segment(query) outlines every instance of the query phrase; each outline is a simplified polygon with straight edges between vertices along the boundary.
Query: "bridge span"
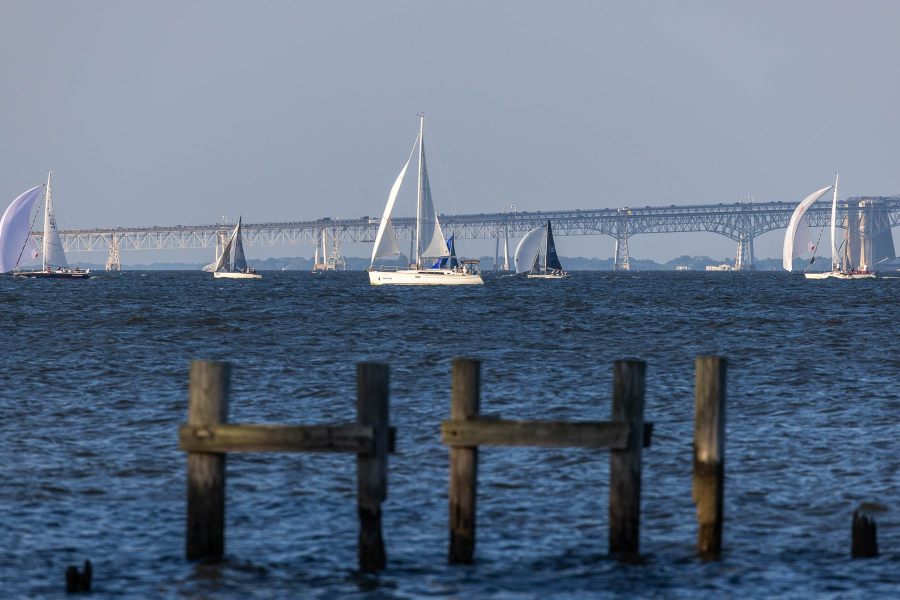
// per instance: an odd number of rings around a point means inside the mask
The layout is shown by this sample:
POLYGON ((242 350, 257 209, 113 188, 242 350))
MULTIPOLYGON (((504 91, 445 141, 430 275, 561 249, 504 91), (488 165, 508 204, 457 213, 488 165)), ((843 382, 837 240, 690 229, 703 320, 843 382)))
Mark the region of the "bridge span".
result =
MULTIPOLYGON (((589 210, 523 211, 462 215, 439 215, 446 236, 453 234, 459 239, 497 239, 515 239, 551 219, 555 236, 608 235, 616 240, 615 268, 629 269, 628 241, 634 235, 651 233, 710 232, 725 236, 737 242, 736 268, 747 269, 753 266, 753 239, 764 233, 786 227, 797 203, 770 202, 764 203, 750 201, 727 204, 629 207, 589 210)), ((195 248, 214 247, 221 233, 234 225, 210 224, 97 229, 73 229, 60 231, 65 251, 109 251, 108 267, 118 267, 118 252, 129 250, 195 248)), ((890 229, 900 224, 900 196, 850 198, 838 203, 838 226, 844 230, 855 255, 856 264, 873 264, 886 257, 895 258, 890 229)), ((325 230, 341 243, 374 242, 379 219, 364 217, 353 219, 328 218, 311 221, 248 223, 243 224, 244 245, 251 246, 315 245, 325 230)), ((821 201, 807 212, 811 227, 823 227, 830 220, 830 204, 821 201)), ((412 242, 415 231, 415 218, 391 218, 398 239, 412 242)))

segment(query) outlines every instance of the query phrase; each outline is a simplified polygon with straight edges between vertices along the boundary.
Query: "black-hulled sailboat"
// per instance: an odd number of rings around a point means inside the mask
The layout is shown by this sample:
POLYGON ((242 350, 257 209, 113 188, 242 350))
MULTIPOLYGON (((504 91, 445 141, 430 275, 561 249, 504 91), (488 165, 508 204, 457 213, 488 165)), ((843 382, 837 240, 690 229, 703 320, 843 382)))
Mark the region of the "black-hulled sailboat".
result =
POLYGON ((515 259, 516 273, 531 278, 546 278, 550 279, 563 278, 569 276, 563 269, 556 250, 551 225, 548 219, 547 224, 531 231, 523 237, 516 248, 515 259))

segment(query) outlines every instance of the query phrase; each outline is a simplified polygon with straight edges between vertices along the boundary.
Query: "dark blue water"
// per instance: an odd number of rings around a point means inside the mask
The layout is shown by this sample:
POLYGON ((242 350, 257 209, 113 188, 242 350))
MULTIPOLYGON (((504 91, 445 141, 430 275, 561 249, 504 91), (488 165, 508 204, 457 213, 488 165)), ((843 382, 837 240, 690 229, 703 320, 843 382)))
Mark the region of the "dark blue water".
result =
POLYGON ((812 282, 782 274, 692 273, 578 273, 563 281, 526 281, 487 275, 484 286, 451 289, 370 287, 365 274, 266 273, 263 281, 223 281, 195 272, 128 272, 77 282, 0 279, 0 598, 63 597, 65 567, 90 559, 94 564, 94 598, 547 598, 894 597, 900 588, 900 440, 897 424, 900 399, 899 279, 812 282), (383 526, 389 566, 375 578, 356 573, 355 458, 344 455, 231 455, 228 460, 226 562, 214 566, 185 562, 185 455, 177 450, 177 426, 186 420, 188 364, 193 358, 233 361, 231 422, 330 423, 355 420, 355 362, 385 361, 391 368, 391 421, 398 429, 398 453, 391 457, 383 526), (509 418, 604 420, 609 418, 613 360, 634 356, 647 361, 647 419, 656 423, 652 447, 644 453, 641 565, 623 565, 606 558, 608 455, 605 451, 486 448, 480 454, 476 566, 446 566, 448 451, 439 442, 439 422, 449 415, 450 361, 456 355, 483 359, 482 410, 509 418), (707 565, 692 558, 697 530, 691 495, 694 357, 710 353, 729 357, 724 561, 707 565), (878 502, 889 509, 878 517, 881 556, 868 560, 849 559, 851 513, 862 502, 878 502))

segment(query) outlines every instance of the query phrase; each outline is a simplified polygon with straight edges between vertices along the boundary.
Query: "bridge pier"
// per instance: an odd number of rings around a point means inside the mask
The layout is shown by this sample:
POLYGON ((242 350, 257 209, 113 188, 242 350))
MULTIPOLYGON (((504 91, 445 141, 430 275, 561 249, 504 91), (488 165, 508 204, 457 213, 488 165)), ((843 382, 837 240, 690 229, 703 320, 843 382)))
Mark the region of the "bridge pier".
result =
POLYGON ((886 260, 892 260, 896 258, 892 234, 890 229, 891 219, 883 204, 869 199, 862 199, 858 204, 859 209, 855 219, 848 218, 849 235, 845 234, 849 239, 847 244, 852 255, 851 262, 854 266, 866 265, 869 269, 874 269, 876 265, 886 260), (850 226, 851 220, 856 222, 850 226))
POLYGON ((738 241, 737 253, 735 266, 735 270, 755 270, 753 247, 753 237, 749 236, 742 236, 738 241))
POLYGON ((110 246, 110 252, 105 267, 107 271, 119 271, 121 268, 119 257, 118 245, 119 241, 117 233, 113 233, 111 237, 110 246))
POLYGON ((615 257, 614 270, 630 270, 630 265, 627 241, 628 237, 628 223, 627 218, 622 218, 616 227, 616 253, 615 257))

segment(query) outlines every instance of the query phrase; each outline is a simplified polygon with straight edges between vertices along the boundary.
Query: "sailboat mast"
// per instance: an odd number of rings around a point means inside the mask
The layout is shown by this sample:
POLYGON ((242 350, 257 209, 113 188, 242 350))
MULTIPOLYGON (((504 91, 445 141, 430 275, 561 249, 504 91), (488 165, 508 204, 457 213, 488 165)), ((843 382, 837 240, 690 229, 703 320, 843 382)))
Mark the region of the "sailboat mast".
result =
POLYGON ((48 173, 48 177, 45 202, 45 214, 42 239, 42 271, 46 271, 47 267, 47 260, 49 245, 50 218, 52 213, 51 200, 51 189, 50 185, 52 173, 52 169, 48 173))
POLYGON ((838 180, 839 174, 836 172, 836 179, 833 194, 833 199, 831 217, 831 235, 832 257, 832 271, 838 269, 839 258, 837 249, 835 245, 836 239, 835 240, 836 228, 836 206, 837 198, 838 180))
POLYGON ((424 153, 424 120, 425 116, 423 112, 420 116, 419 149, 420 147, 419 160, 418 183, 417 208, 416 231, 416 245, 415 258, 414 262, 419 269, 420 244, 422 237, 422 227, 424 194, 423 183, 424 153))

